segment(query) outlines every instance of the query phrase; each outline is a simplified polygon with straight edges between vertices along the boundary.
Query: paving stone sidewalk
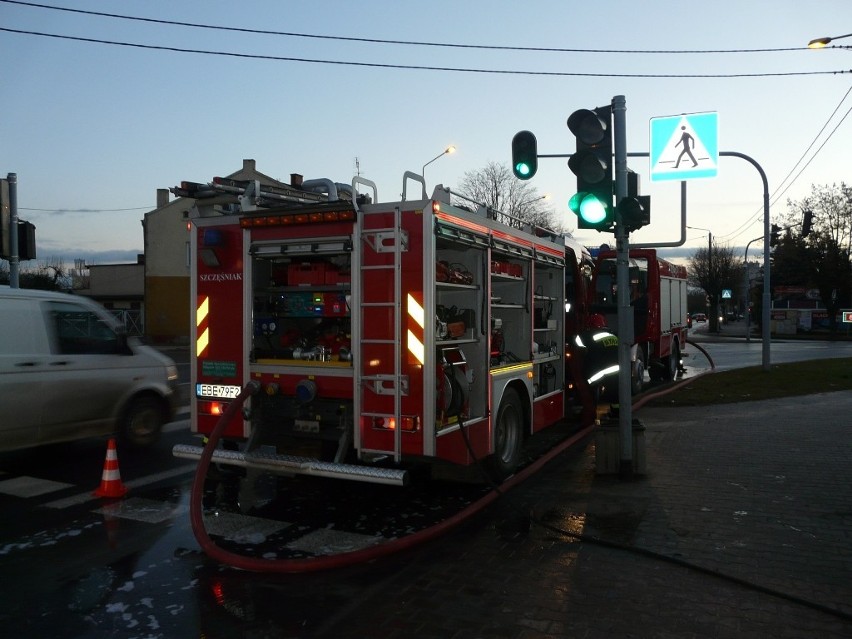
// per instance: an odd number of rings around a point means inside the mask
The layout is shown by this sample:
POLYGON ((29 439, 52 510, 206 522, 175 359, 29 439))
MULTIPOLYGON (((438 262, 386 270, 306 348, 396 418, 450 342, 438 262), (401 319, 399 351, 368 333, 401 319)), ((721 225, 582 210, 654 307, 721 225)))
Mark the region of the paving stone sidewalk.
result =
POLYGON ((464 638, 625 637, 852 637, 852 391, 780 400, 703 407, 642 409, 635 414, 646 427, 647 474, 630 482, 595 474, 594 440, 553 462, 545 470, 498 501, 484 517, 395 560, 397 566, 375 566, 386 578, 326 624, 316 636, 460 639, 464 638))

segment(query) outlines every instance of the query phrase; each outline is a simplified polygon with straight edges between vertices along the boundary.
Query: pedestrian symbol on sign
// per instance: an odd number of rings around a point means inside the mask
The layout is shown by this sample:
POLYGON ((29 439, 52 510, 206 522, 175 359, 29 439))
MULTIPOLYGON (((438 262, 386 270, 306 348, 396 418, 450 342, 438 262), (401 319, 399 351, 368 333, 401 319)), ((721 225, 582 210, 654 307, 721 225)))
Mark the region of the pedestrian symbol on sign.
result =
POLYGON ((683 144, 683 148, 676 161, 675 168, 678 168, 684 155, 688 155, 692 161, 693 167, 698 166, 698 162, 693 155, 691 149, 695 143, 693 136, 686 131, 686 126, 680 126, 683 133, 680 141, 675 146, 683 144))

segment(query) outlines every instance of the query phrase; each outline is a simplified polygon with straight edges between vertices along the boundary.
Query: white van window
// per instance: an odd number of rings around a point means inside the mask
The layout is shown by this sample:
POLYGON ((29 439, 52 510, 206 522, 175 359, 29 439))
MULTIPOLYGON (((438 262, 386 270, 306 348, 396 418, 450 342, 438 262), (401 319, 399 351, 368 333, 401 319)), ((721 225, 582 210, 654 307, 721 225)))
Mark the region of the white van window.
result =
POLYGON ((0 302, 0 355, 24 354, 31 355, 42 351, 37 345, 41 340, 36 339, 37 326, 34 326, 31 301, 26 299, 4 298, 0 302), (28 331, 21 328, 28 325, 28 331))
POLYGON ((116 334, 106 320, 91 310, 77 304, 62 302, 48 302, 49 316, 52 321, 58 352, 62 354, 109 354, 117 352, 118 339, 116 334))

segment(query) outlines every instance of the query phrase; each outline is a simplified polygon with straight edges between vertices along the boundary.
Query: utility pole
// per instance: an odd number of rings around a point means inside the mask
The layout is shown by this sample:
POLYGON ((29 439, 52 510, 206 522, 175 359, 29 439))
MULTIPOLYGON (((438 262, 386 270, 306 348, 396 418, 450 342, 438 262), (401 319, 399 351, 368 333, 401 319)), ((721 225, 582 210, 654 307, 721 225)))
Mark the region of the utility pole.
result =
MULTIPOLYGON (((631 351, 634 340, 633 314, 630 304, 629 259, 629 233, 620 211, 616 208, 615 238, 616 242, 616 266, 618 319, 619 405, 619 430, 620 452, 619 475, 620 479, 631 479, 633 475, 632 390, 631 377, 632 370, 631 351)), ((613 141, 615 177, 615 201, 619 202, 627 196, 626 104, 625 96, 617 95, 612 98, 613 116, 613 141)))

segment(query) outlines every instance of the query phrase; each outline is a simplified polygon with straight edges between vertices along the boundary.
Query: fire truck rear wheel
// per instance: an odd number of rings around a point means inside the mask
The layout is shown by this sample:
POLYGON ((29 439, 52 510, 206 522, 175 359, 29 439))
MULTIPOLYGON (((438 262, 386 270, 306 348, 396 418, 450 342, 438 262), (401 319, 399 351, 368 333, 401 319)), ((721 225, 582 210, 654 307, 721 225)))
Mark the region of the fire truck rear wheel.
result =
POLYGON ((640 347, 637 351, 636 359, 633 365, 633 373, 631 377, 631 389, 633 394, 638 394, 642 392, 644 386, 645 366, 644 353, 640 347))
POLYGON ((488 458, 488 463, 491 474, 494 479, 501 481, 513 474, 520 462, 523 436, 523 409, 517 391, 509 387, 505 392, 501 401, 495 421, 494 444, 494 454, 488 458))
POLYGON ((672 342, 670 355, 666 359, 666 367, 665 374, 668 381, 676 378, 678 372, 680 359, 680 351, 678 342, 675 340, 672 342))

